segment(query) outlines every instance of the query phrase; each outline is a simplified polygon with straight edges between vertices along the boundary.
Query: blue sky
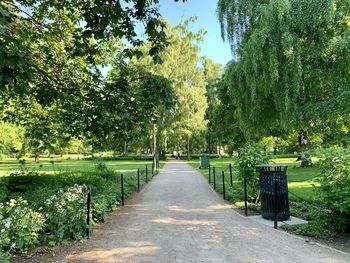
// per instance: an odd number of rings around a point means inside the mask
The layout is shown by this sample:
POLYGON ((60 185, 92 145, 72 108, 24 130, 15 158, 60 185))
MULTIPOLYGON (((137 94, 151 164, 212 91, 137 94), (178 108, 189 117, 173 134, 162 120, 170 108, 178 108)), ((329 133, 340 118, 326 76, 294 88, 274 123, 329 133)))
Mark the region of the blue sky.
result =
POLYGON ((232 57, 229 42, 224 43, 221 37, 220 26, 216 14, 216 10, 217 0, 189 0, 184 3, 182 1, 176 2, 173 0, 160 0, 160 13, 172 24, 178 24, 192 16, 197 16, 198 20, 192 26, 191 30, 196 31, 201 28, 207 29, 207 33, 202 47, 201 56, 205 55, 211 59, 216 63, 220 63, 224 65, 233 58, 232 57))

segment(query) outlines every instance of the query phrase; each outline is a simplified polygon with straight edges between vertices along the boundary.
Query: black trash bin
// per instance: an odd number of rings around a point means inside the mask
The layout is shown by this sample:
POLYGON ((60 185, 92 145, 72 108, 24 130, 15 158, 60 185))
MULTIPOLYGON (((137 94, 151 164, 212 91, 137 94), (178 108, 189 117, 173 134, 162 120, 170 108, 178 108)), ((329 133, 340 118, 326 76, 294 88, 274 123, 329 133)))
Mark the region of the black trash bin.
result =
POLYGON ((256 167, 260 173, 259 180, 260 178, 260 189, 261 211, 262 217, 266 219, 273 220, 275 216, 274 203, 275 181, 277 181, 277 198, 276 202, 277 206, 277 220, 280 221, 288 220, 290 216, 288 194, 287 167, 289 166, 286 164, 262 164, 256 166, 256 167))

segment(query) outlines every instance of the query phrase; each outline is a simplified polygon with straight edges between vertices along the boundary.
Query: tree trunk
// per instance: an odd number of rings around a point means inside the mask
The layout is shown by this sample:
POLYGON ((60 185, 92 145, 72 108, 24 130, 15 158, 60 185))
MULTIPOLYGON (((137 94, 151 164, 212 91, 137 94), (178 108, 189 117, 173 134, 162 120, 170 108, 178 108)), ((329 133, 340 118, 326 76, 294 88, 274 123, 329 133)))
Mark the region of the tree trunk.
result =
POLYGON ((308 154, 309 148, 309 146, 307 132, 302 129, 301 130, 299 133, 299 145, 300 153, 301 167, 307 167, 312 165, 312 164, 309 152, 308 154))
POLYGON ((211 127, 209 127, 208 136, 208 153, 211 154, 212 152, 212 133, 211 129, 212 131, 211 127))
POLYGON ((152 166, 153 170, 155 170, 157 166, 156 166, 159 160, 158 146, 157 137, 157 131, 156 124, 154 124, 153 127, 153 161, 152 166))
POLYGON ((37 152, 35 152, 35 163, 39 163, 39 153, 37 152))
POLYGON ((127 154, 127 142, 125 139, 124 144, 124 156, 128 155, 127 154))
POLYGON ((94 147, 92 147, 91 154, 93 160, 95 158, 94 153, 94 147))

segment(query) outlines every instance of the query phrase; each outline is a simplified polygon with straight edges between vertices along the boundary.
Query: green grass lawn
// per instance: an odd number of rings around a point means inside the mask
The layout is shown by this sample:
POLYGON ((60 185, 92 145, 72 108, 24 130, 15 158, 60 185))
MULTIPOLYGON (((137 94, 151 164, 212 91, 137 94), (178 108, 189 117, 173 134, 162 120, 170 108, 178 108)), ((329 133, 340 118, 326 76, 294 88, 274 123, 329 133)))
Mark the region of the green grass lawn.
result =
MULTIPOLYGON (((102 161, 96 160, 79 160, 71 158, 69 160, 65 155, 64 157, 50 158, 40 158, 39 163, 35 163, 33 159, 27 159, 25 165, 22 166, 17 159, 5 159, 0 161, 0 176, 8 175, 12 172, 20 171, 23 169, 27 171, 33 171, 47 173, 54 173, 72 171, 94 171, 98 168, 95 167, 102 161)), ((144 170, 147 164, 149 171, 151 171, 152 161, 132 160, 106 160, 101 162, 103 162, 109 170, 119 172, 125 172, 132 171, 137 169, 144 170)), ((164 163, 161 162, 160 164, 161 168, 164 163)))
MULTIPOLYGON (((314 180, 319 174, 319 170, 315 167, 299 167, 301 162, 297 162, 295 156, 290 158, 279 158, 273 159, 273 162, 278 163, 283 163, 288 164, 288 168, 287 172, 288 178, 289 198, 291 199, 300 198, 309 201, 317 201, 317 195, 314 190, 314 186, 316 186, 319 184, 314 180)), ((221 158, 219 159, 211 159, 210 162, 211 166, 215 166, 217 175, 221 176, 221 171, 224 170, 226 177, 226 181, 228 180, 229 170, 229 164, 232 163, 233 171, 234 184, 238 183, 237 179, 237 172, 234 166, 234 162, 235 158, 221 158)), ((192 160, 188 163, 198 170, 199 164, 199 160, 192 160)), ((208 178, 208 169, 199 169, 200 172, 208 178)), ((314 158, 313 159, 314 163, 315 162, 319 161, 314 158)))

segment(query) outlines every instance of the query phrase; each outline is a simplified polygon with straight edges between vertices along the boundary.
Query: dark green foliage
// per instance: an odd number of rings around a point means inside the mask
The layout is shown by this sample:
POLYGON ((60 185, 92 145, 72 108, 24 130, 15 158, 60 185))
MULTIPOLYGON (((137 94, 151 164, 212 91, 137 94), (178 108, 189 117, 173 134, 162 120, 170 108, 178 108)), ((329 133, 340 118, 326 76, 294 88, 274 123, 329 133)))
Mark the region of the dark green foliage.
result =
POLYGON ((256 165, 261 164, 267 164, 271 158, 265 154, 261 146, 257 144, 254 145, 249 145, 245 147, 240 149, 238 158, 235 164, 239 172, 239 177, 242 182, 245 177, 247 180, 248 188, 248 192, 249 198, 255 201, 257 200, 259 193, 259 174, 256 168, 256 165))
MULTIPOLYGON (((17 173, 10 176, 0 178, 0 184, 2 192, 2 201, 4 201, 21 197, 28 201, 29 207, 38 212, 45 214, 45 234, 40 236, 40 241, 53 245, 62 241, 80 239, 85 236, 86 230, 85 218, 86 198, 86 193, 82 192, 88 185, 91 189, 92 193, 92 217, 94 222, 103 221, 111 210, 119 203, 121 194, 120 190, 121 186, 120 178, 120 174, 103 169, 103 171, 95 172, 67 172, 54 175, 48 174, 24 173, 26 174, 17 173), (78 187, 84 186, 83 190, 78 187)), ((137 176, 136 171, 124 174, 125 197, 137 190, 137 176)), ((142 186, 145 180, 143 175, 140 176, 142 186)))
POLYGON ((292 231, 298 234, 307 236, 316 237, 332 237, 337 235, 337 234, 346 232, 349 229, 350 223, 349 217, 345 217, 333 211, 317 205, 310 203, 302 201, 294 202, 290 202, 291 211, 291 215, 302 218, 309 221, 309 223, 304 225, 297 225, 293 226, 285 225, 281 227, 283 228, 292 231))
POLYGON ((158 53, 169 43, 164 30, 165 24, 155 5, 159 1, 132 0, 125 6, 118 1, 47 1, 8 0, 0 2, 0 119, 25 125, 26 149, 39 155, 45 151, 58 152, 68 145, 73 136, 77 138, 86 137, 94 148, 110 146, 110 141, 121 140, 129 141, 141 135, 130 132, 145 129, 145 125, 152 121, 152 117, 159 114, 158 107, 165 107, 167 111, 174 98, 171 93, 170 82, 161 77, 141 69, 124 70, 122 63, 116 66, 122 73, 117 80, 108 81, 102 75, 100 68, 140 54, 138 47, 147 41, 149 48, 145 53, 150 53, 152 58, 159 62, 158 53), (135 31, 135 22, 142 22, 145 26, 146 39, 139 37, 135 31), (121 39, 125 39, 132 45, 126 48, 121 39))
POLYGON ((337 211, 346 215, 350 215, 350 155, 343 152, 342 155, 332 155, 323 160, 320 166, 321 168, 321 174, 318 180, 320 183, 320 187, 317 189, 320 194, 320 197, 322 201, 336 211, 337 211))
POLYGON ((4 202, 7 198, 8 194, 8 190, 7 186, 8 182, 8 178, 4 177, 0 179, 0 203, 4 202))
POLYGON ((349 85, 350 81, 349 68, 349 37, 350 27, 348 21, 349 14, 348 1, 318 0, 261 0, 257 1, 249 0, 219 0, 218 5, 218 16, 221 23, 223 36, 227 36, 231 44, 237 59, 229 65, 222 79, 228 87, 226 95, 231 98, 232 117, 240 130, 247 139, 268 135, 275 129, 282 133, 304 127, 310 127, 315 130, 321 130, 332 137, 341 130, 341 123, 347 123, 349 118, 349 111, 346 103, 349 99, 349 85))

